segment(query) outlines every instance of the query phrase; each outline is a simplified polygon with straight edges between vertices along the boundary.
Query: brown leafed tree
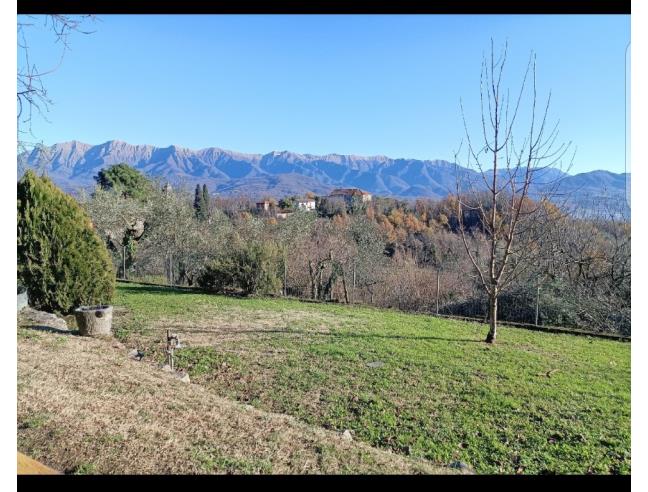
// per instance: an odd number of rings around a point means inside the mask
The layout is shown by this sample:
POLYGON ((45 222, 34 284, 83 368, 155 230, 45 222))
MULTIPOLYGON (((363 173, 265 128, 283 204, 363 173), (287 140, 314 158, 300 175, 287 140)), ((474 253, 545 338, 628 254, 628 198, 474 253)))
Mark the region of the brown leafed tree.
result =
MULTIPOLYGON (((536 81, 536 55, 531 53, 519 90, 512 93, 501 85, 507 57, 507 45, 496 55, 492 40, 489 58, 485 55, 482 63, 480 88, 481 130, 477 139, 469 133, 462 101, 461 108, 466 137, 465 164, 466 171, 457 166, 457 189, 456 210, 464 248, 476 272, 478 280, 489 301, 489 331, 485 342, 494 343, 497 336, 498 297, 532 262, 538 241, 555 220, 555 214, 547 212, 549 200, 560 200, 559 186, 561 173, 552 172, 551 168, 560 168, 571 143, 558 143, 558 123, 551 126, 547 124, 551 93, 541 107, 538 99, 536 81)), ((461 146, 455 161, 459 161, 461 146)))

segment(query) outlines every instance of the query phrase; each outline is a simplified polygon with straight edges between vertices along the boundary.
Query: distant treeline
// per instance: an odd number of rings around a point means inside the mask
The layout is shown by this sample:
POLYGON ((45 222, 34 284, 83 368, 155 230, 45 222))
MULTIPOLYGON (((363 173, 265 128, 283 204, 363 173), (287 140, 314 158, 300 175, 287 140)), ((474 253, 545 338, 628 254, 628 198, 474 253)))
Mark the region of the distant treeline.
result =
MULTIPOLYGON (((197 285, 215 292, 235 292, 246 295, 277 294, 350 303, 359 302, 405 310, 469 316, 487 316, 487 304, 460 236, 455 196, 439 200, 420 199, 413 202, 374 196, 370 201, 315 198, 316 210, 303 210, 296 206, 297 197, 276 197, 271 210, 260 210, 250 197, 222 197, 209 194, 205 186, 184 190, 148 180, 128 166, 99 175, 97 190, 81 197, 98 231, 109 245, 119 277, 163 281, 177 285, 197 285)), ((534 253, 500 300, 500 319, 630 334, 630 223, 626 215, 627 205, 605 202, 597 213, 561 210, 549 203, 542 203, 543 212, 557 217, 556 226, 534 245, 534 253)), ((477 213, 464 213, 463 225, 473 239, 485 233, 477 213)), ((477 259, 487 254, 479 240, 468 246, 477 259)), ((525 206, 538 207, 531 199, 525 206)))

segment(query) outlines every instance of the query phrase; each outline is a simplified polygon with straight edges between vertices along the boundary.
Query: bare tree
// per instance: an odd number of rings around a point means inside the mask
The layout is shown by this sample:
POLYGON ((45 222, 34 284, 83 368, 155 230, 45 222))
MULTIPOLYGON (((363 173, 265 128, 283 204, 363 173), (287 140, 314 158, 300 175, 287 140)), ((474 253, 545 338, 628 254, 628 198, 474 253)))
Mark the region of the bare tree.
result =
POLYGON ((35 112, 45 118, 45 114, 52 103, 42 79, 57 70, 61 65, 65 55, 69 48, 69 36, 75 32, 85 34, 92 33, 83 28, 84 22, 88 20, 95 20, 95 15, 81 15, 75 16, 55 14, 43 15, 45 16, 22 15, 18 16, 17 27, 18 48, 17 97, 18 149, 22 151, 34 146, 36 142, 25 140, 34 136, 32 132, 32 119, 35 112), (30 48, 28 30, 41 23, 43 28, 54 35, 54 42, 61 45, 61 53, 57 63, 47 68, 38 67, 30 55, 30 48))
MULTIPOLYGON (((571 143, 557 144, 558 123, 549 129, 547 119, 551 95, 548 96, 544 110, 537 110, 536 57, 532 51, 518 95, 511 102, 508 88, 504 90, 501 85, 507 54, 507 45, 496 58, 492 40, 489 61, 485 55, 482 63, 480 88, 481 98, 481 144, 472 139, 467 125, 462 101, 461 108, 467 143, 467 171, 460 171, 457 163, 457 197, 456 204, 459 227, 465 250, 477 273, 480 284, 488 296, 490 326, 486 342, 494 343, 497 335, 497 312, 499 295, 525 268, 536 249, 534 245, 542 229, 540 225, 552 215, 544 213, 546 200, 558 195, 559 178, 549 168, 559 166, 571 143), (479 234, 468 233, 464 220, 467 213, 479 216, 479 234), (474 240, 485 241, 489 253, 483 259, 474 253, 474 240), (528 87, 530 91, 528 108, 520 108, 528 87)), ((459 160, 460 149, 454 162, 459 160)))

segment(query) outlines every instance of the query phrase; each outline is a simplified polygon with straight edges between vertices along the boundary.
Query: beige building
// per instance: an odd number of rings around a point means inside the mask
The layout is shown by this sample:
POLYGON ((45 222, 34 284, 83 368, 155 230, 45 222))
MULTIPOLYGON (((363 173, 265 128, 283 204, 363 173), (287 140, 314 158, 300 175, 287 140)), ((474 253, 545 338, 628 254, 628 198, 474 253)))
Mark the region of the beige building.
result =
POLYGON ((351 202, 355 198, 359 198, 364 203, 371 201, 372 195, 365 191, 361 190, 357 188, 342 188, 340 189, 335 189, 330 193, 329 198, 342 198, 347 202, 351 202))
POLYGON ((315 210, 316 208, 316 203, 314 199, 304 198, 306 199, 300 199, 296 201, 296 203, 297 209, 306 210, 315 210))

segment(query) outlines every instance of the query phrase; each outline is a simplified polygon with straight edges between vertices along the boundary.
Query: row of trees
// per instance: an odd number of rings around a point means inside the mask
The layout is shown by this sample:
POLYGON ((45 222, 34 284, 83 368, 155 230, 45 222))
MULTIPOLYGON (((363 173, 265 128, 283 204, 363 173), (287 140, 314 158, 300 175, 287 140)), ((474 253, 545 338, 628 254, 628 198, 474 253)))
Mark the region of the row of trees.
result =
MULTIPOLYGON (((324 209, 319 212, 297 211, 282 221, 253 214, 253 202, 245 197, 211 197, 202 217, 196 210, 196 193, 151 182, 144 187, 145 198, 125 184, 110 187, 98 186, 94 193, 81 199, 96 227, 112 251, 116 270, 121 276, 186 285, 198 285, 214 291, 258 295, 284 295, 352 303, 364 303, 407 310, 488 317, 489 300, 466 248, 479 265, 487 265, 490 257, 489 239, 480 214, 458 213, 456 196, 437 201, 420 199, 412 203, 379 197, 361 210, 344 209, 330 217, 324 209)), ((528 250, 514 256, 511 263, 518 266, 513 279, 499 292, 501 317, 511 321, 534 322, 538 303, 540 323, 629 332, 630 295, 630 225, 614 209, 589 217, 578 217, 573 210, 568 214, 550 203, 526 200, 519 210, 534 210, 534 221, 526 221, 517 238, 528 250)))

